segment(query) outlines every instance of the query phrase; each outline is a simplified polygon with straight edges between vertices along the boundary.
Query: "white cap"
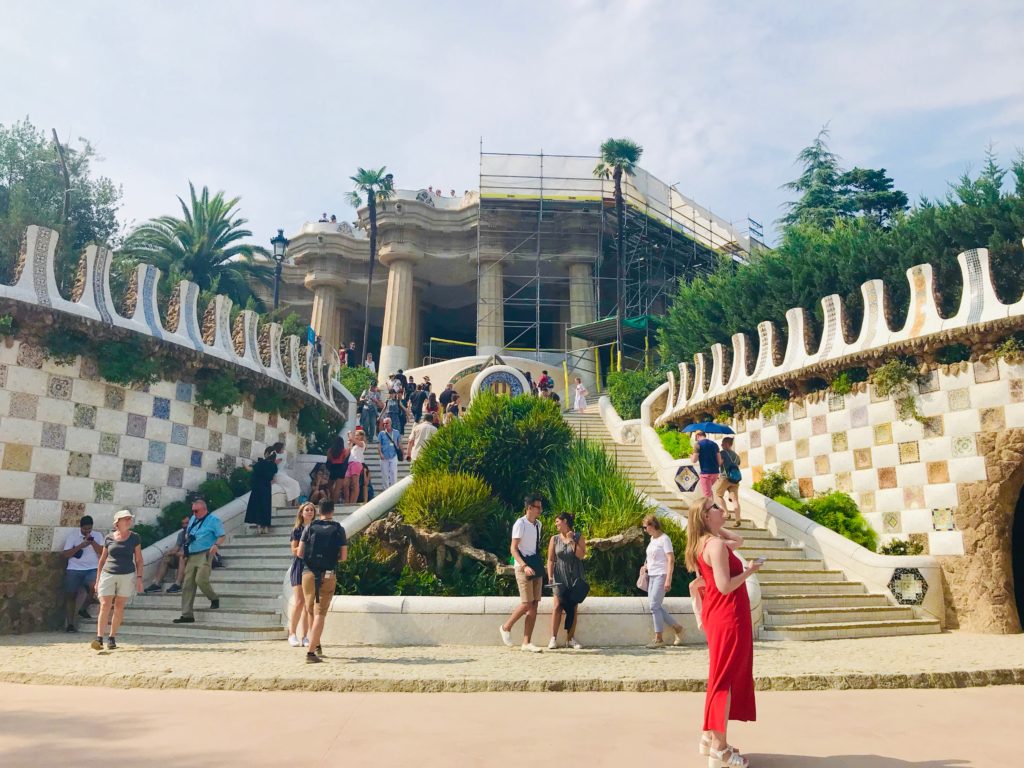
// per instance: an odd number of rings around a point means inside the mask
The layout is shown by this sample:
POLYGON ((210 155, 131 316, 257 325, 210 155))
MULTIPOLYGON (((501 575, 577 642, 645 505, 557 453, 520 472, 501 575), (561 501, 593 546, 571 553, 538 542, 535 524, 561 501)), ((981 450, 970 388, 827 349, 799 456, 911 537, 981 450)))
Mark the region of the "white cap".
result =
POLYGON ((123 509, 116 512, 114 516, 113 520, 115 524, 121 519, 128 518, 130 519, 134 517, 131 511, 123 509))

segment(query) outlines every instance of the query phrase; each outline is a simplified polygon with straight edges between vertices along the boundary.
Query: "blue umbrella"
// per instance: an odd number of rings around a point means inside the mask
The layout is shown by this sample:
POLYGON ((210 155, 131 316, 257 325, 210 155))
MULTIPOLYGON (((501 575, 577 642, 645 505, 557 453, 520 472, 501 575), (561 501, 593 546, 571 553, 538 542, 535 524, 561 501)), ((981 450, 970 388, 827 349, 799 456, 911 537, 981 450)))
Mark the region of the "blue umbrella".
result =
POLYGON ((702 422, 691 424, 683 428, 682 432, 687 433, 692 433, 698 431, 702 431, 708 434, 734 434, 734 430, 728 426, 714 422, 702 422))

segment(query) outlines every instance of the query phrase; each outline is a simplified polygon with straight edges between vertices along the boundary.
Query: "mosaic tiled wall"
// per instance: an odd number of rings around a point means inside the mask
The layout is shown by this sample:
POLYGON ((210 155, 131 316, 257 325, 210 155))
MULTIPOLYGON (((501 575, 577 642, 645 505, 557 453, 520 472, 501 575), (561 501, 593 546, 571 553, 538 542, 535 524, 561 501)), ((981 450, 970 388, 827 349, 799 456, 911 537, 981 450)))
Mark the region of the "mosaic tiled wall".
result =
POLYGON ((979 455, 976 438, 979 433, 1024 426, 1024 365, 999 363, 962 363, 941 367, 929 374, 916 399, 924 422, 899 420, 893 399, 879 397, 869 388, 844 396, 830 394, 791 403, 787 411, 768 421, 758 418, 737 421, 737 447, 743 461, 745 480, 756 481, 769 469, 781 470, 794 479, 802 497, 833 489, 850 492, 883 542, 896 538, 920 540, 932 555, 963 555, 963 536, 955 528, 954 513, 958 500, 958 485, 987 480, 985 460, 979 455))
POLYGON ((254 411, 249 402, 221 415, 195 404, 192 384, 161 381, 143 390, 111 385, 100 379, 90 358, 80 358, 67 367, 44 359, 41 349, 16 341, 10 347, 0 345, 0 550, 45 551, 58 549, 82 514, 92 514, 100 530, 108 530, 113 512, 122 506, 134 509, 140 522, 152 522, 161 507, 180 498, 216 472, 222 457, 250 459, 274 442, 283 441, 293 457, 298 446, 286 419, 254 411))

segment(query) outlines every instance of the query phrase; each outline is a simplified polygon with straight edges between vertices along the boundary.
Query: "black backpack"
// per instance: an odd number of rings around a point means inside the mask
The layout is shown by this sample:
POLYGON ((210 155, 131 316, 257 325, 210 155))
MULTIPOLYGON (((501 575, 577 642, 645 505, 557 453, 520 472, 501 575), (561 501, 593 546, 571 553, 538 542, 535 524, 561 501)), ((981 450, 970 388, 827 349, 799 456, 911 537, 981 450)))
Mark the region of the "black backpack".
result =
POLYGON ((339 562, 341 550, 345 540, 343 530, 340 524, 332 520, 315 520, 310 525, 305 535, 305 542, 303 560, 305 567, 314 574, 316 587, 315 600, 319 603, 319 593, 323 575, 326 571, 333 571, 339 562))

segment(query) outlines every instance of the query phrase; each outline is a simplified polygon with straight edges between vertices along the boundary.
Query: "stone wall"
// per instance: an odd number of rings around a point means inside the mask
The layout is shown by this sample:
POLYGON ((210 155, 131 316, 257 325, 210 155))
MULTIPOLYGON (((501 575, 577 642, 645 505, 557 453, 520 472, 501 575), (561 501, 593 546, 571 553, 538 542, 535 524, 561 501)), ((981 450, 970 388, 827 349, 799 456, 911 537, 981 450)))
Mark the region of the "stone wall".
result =
POLYGON ((193 384, 163 381, 144 388, 123 388, 99 379, 93 359, 80 357, 68 366, 48 361, 40 347, 16 340, 8 346, 0 344, 0 550, 46 552, 60 549, 67 533, 76 528, 83 513, 93 515, 98 531, 109 530, 113 512, 124 506, 135 510, 138 522, 152 522, 162 506, 179 499, 218 472, 224 459, 233 467, 239 459, 251 459, 276 441, 285 442, 288 453, 294 458, 298 442, 287 419, 254 411, 250 401, 220 415, 196 404, 193 384))
POLYGON ((0 634, 15 634, 60 629, 64 618, 62 590, 62 581, 65 564, 64 560, 58 553, 28 552, 0 552, 0 634))

